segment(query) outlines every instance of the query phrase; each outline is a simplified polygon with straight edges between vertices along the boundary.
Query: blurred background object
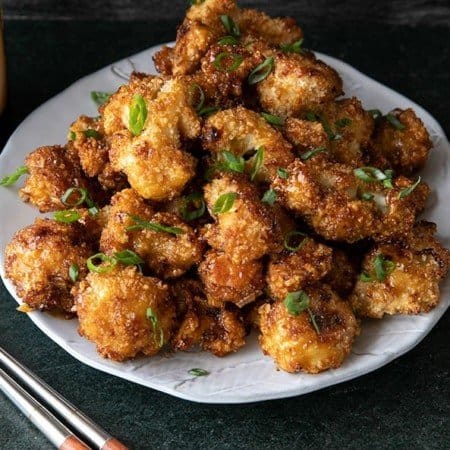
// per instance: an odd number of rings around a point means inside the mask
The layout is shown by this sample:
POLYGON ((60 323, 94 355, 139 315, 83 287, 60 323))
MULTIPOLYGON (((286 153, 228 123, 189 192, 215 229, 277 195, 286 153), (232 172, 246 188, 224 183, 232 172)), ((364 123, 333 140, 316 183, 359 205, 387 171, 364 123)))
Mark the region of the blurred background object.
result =
POLYGON ((2 5, 0 2, 0 113, 2 112, 5 106, 6 102, 6 62, 4 49, 3 30, 3 20, 2 9, 2 5))

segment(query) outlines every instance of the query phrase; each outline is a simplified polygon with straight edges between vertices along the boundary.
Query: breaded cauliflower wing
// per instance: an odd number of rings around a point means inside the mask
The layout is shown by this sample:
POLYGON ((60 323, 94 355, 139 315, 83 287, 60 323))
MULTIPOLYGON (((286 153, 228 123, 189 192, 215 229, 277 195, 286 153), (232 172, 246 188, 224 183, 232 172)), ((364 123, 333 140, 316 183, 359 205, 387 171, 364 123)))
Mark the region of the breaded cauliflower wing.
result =
POLYGON ((410 235, 403 242, 380 244, 374 246, 365 257, 362 268, 363 272, 361 277, 357 282, 350 299, 353 308, 356 314, 364 317, 381 318, 386 314, 415 314, 428 312, 439 303, 439 283, 446 275, 449 267, 450 259, 449 251, 442 246, 434 236, 436 229, 435 224, 427 222, 419 222, 413 229, 410 235))
POLYGON ((78 223, 66 224, 47 219, 36 219, 35 223, 18 231, 6 247, 5 254, 5 273, 7 278, 11 280, 16 289, 17 295, 32 308, 44 310, 59 310, 65 313, 73 313, 73 298, 69 292, 74 284, 70 276, 69 270, 73 264, 78 270, 78 280, 87 275, 86 260, 93 252, 90 242, 86 241, 86 229, 78 223))
POLYGON ((80 283, 73 289, 79 321, 79 333, 95 344, 99 353, 103 356, 117 361, 121 361, 141 355, 153 356, 159 352, 164 345, 170 341, 175 323, 175 305, 169 294, 169 287, 156 278, 143 276, 134 266, 117 265, 112 271, 105 273, 96 273, 92 272, 80 283))
POLYGON ((339 367, 350 352, 354 339, 359 333, 359 326, 349 305, 342 301, 328 286, 324 285, 320 287, 308 287, 304 291, 309 299, 309 308, 296 315, 290 313, 284 302, 268 303, 260 307, 260 344, 265 354, 273 358, 276 364, 280 369, 293 373, 297 372, 318 373, 327 369, 339 367), (313 324, 314 319, 317 329, 313 324))

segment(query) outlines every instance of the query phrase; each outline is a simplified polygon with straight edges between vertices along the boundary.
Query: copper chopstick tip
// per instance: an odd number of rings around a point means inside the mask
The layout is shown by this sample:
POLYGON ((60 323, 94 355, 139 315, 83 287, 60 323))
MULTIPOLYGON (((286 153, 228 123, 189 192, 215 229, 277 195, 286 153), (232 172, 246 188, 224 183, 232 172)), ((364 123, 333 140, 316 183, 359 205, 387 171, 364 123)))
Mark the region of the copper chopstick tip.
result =
POLYGON ((73 436, 68 436, 64 442, 63 442, 59 448, 59 450, 91 450, 91 448, 87 446, 79 440, 74 436, 72 435, 73 436))
POLYGON ((101 450, 128 450, 128 448, 116 439, 114 438, 109 438, 101 448, 101 450))

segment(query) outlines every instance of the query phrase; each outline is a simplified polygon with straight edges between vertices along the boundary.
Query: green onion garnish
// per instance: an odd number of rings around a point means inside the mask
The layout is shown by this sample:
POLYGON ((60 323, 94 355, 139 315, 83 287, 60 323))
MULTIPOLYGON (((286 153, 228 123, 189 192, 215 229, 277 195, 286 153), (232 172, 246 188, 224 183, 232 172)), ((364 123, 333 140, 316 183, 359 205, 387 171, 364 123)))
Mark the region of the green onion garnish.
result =
POLYGON ((166 226, 155 222, 151 222, 143 219, 138 216, 130 215, 130 216, 136 224, 127 227, 126 230, 129 231, 133 231, 145 229, 149 229, 156 232, 164 232, 177 235, 186 233, 182 228, 176 227, 166 226))
POLYGON ((288 44, 280 44, 280 49, 285 52, 290 53, 301 53, 304 51, 302 47, 304 39, 302 37, 301 39, 292 43, 288 44))
POLYGON ((26 174, 30 173, 29 172, 26 166, 20 166, 20 167, 16 169, 16 171, 11 174, 4 177, 0 180, 0 186, 10 186, 16 183, 22 175, 26 174))
POLYGON ((374 271, 374 275, 368 274, 367 272, 363 272, 360 276, 361 281, 366 282, 379 281, 383 281, 392 273, 395 268, 396 264, 391 260, 387 258, 387 257, 380 253, 375 258, 373 263, 374 271))
POLYGON ((82 132, 86 138, 93 138, 97 140, 101 139, 102 137, 101 133, 100 133, 96 130, 92 129, 88 129, 82 132))
POLYGON ((228 192, 230 193, 221 194, 223 195, 219 196, 214 205, 212 212, 215 214, 220 214, 228 212, 233 206, 234 202, 238 195, 237 193, 233 192, 228 192))
POLYGON ((286 169, 282 168, 278 168, 277 171, 278 176, 283 179, 287 179, 289 175, 286 169))
POLYGON ((143 264, 144 260, 138 255, 134 252, 130 250, 125 250, 120 252, 116 252, 113 257, 119 262, 125 265, 136 265, 143 264))
POLYGON ((199 218, 203 216, 205 212, 206 208, 205 202, 201 193, 193 193, 183 198, 183 202, 181 207, 180 207, 179 211, 183 218, 187 221, 191 221, 199 218))
POLYGON ((277 198, 277 194, 275 190, 271 189, 268 189, 264 194, 261 200, 263 202, 268 204, 272 206, 275 202, 277 198))
POLYGON ((284 247, 288 250, 294 252, 301 248, 305 242, 307 237, 308 236, 304 233, 299 231, 292 231, 288 233, 287 233, 284 238, 284 247), (301 237, 301 239, 297 244, 296 242, 298 237, 301 237))
POLYGON ((74 263, 70 265, 69 270, 69 277, 71 280, 71 281, 75 283, 77 281, 79 274, 79 268, 77 264, 74 263))
POLYGON ((369 201, 373 200, 374 196, 374 194, 367 192, 363 192, 361 193, 360 194, 360 198, 365 201, 369 201))
POLYGON ((249 74, 248 81, 250 85, 254 85, 263 80, 270 74, 274 66, 274 57, 267 57, 264 62, 260 64, 249 74))
POLYGON ((250 179, 253 181, 261 168, 263 164, 264 158, 264 147, 259 147, 256 152, 254 159, 254 164, 251 173, 250 179))
POLYGON ((343 128, 351 124, 352 122, 353 121, 349 118, 345 117, 344 118, 338 119, 335 123, 337 127, 342 128, 343 128))
POLYGON ((313 149, 302 154, 300 157, 303 160, 308 160, 320 153, 328 151, 326 147, 319 147, 314 149, 313 149))
POLYGON ((318 121, 318 115, 311 111, 307 111, 305 115, 306 119, 311 122, 318 121))
POLYGON ((203 369, 199 368, 193 368, 188 371, 188 374, 195 376, 205 376, 209 375, 209 372, 203 369))
POLYGON ((239 38, 241 34, 240 33, 239 27, 237 25, 230 16, 226 15, 222 15, 221 14, 220 19, 226 30, 229 35, 235 38, 239 38))
POLYGON ((342 138, 342 135, 339 133, 333 132, 333 131, 330 126, 328 121, 323 117, 321 117, 319 118, 324 130, 326 133, 329 139, 329 140, 333 141, 338 140, 342 138))
POLYGON ((199 94, 199 98, 198 102, 194 107, 197 113, 198 112, 202 110, 204 105, 205 99, 205 95, 203 90, 200 85, 199 85, 195 83, 190 85, 190 92, 194 95, 196 90, 198 90, 199 94))
POLYGON ((220 108, 213 106, 208 106, 210 107, 205 107, 201 109, 198 111, 198 115, 203 117, 207 117, 216 112, 219 111, 220 108))
POLYGON ((81 214, 77 211, 71 210, 61 210, 63 211, 58 211, 54 213, 53 217, 57 222, 66 223, 71 223, 75 222, 81 218, 81 214))
POLYGON ((148 307, 146 311, 146 315, 147 317, 150 321, 152 325, 155 343, 161 347, 163 346, 164 342, 164 334, 163 329, 159 326, 159 322, 157 317, 155 313, 151 307, 148 307), (159 329, 159 343, 156 337, 157 332, 159 329))
POLYGON ((238 40, 235 37, 231 36, 225 36, 220 39, 219 38, 218 44, 221 45, 236 45, 238 44, 238 40))
POLYGON ((79 206, 86 200, 89 194, 86 188, 81 188, 74 187, 70 188, 65 192, 61 198, 61 202, 66 206, 72 207, 79 206), (70 201, 70 199, 74 193, 78 194, 79 196, 78 200, 72 201, 70 201))
POLYGON ((92 91, 90 94, 92 100, 99 106, 103 105, 111 96, 112 94, 107 92, 97 91, 92 91))
POLYGON ((221 154, 224 161, 222 164, 219 164, 219 168, 223 168, 225 171, 229 171, 234 172, 243 173, 245 168, 245 161, 243 157, 237 156, 231 152, 225 150, 221 154))
POLYGON ((405 129, 405 125, 401 122, 400 121, 394 114, 390 113, 386 115, 387 122, 388 121, 395 129, 399 130, 403 130, 405 129))
POLYGON ((71 141, 75 141, 76 139, 76 133, 73 131, 69 131, 68 138, 71 141))
POLYGON ((384 172, 377 168, 368 166, 358 168, 353 171, 355 176, 363 181, 367 183, 372 183, 376 182, 381 181, 385 187, 389 188, 393 188, 392 180, 393 174, 392 170, 388 169, 384 172))
POLYGON ((398 196, 399 199, 402 199, 410 195, 416 188, 420 183, 421 181, 421 177, 419 176, 417 180, 410 186, 406 188, 401 190, 398 196))
POLYGON ((316 321, 315 317, 310 308, 310 299, 304 291, 298 291, 287 294, 284 301, 284 304, 289 314, 296 316, 305 311, 307 311, 309 315, 311 324, 312 324, 317 334, 320 334, 320 330, 316 321))
POLYGON ((93 272, 98 273, 106 273, 111 271, 117 264, 117 260, 113 257, 108 256, 103 253, 98 253, 93 255, 87 259, 86 264, 88 269, 93 272), (99 260, 108 264, 106 265, 96 265, 93 261, 99 260))
POLYGON ((285 122, 283 118, 268 113, 262 112, 261 111, 261 116, 270 124, 277 126, 283 126, 285 122))
POLYGON ((241 55, 237 54, 231 54, 227 52, 222 52, 217 55, 213 63, 214 67, 218 70, 222 72, 232 72, 236 70, 240 66, 244 59, 241 55), (224 59, 231 59, 231 65, 224 65, 223 62, 224 59))
POLYGON ((140 94, 134 95, 134 97, 130 105, 129 116, 129 121, 128 123, 129 129, 134 136, 138 136, 142 131, 144 127, 148 112, 146 104, 144 98, 140 94))
POLYGON ((368 111, 369 115, 375 120, 377 120, 381 118, 382 116, 382 114, 380 110, 376 109, 373 109, 368 111))

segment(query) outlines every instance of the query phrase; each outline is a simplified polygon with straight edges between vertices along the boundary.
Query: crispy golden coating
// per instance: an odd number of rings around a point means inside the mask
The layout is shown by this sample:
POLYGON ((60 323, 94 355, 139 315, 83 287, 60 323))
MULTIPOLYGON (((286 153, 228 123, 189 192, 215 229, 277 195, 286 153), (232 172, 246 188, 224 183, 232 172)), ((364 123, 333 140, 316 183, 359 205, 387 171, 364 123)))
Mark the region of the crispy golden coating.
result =
POLYGON ((216 179, 204 187, 206 204, 217 222, 205 226, 204 235, 208 243, 214 248, 225 252, 234 260, 239 263, 259 259, 264 255, 280 247, 281 241, 281 234, 277 225, 278 223, 268 206, 260 201, 260 194, 253 184, 241 177, 226 174, 216 179), (215 214, 214 207, 218 199, 225 194, 237 195, 232 205, 227 212, 215 214))
POLYGON ((320 148, 324 148, 329 150, 330 142, 328 137, 321 123, 304 119, 292 118, 286 118, 285 124, 282 130, 284 137, 293 145, 295 150, 301 155, 308 151, 320 148))
POLYGON ((427 312, 436 306, 439 301, 439 282, 446 276, 450 261, 449 251, 443 247, 434 236, 436 225, 428 222, 419 222, 414 228, 409 236, 404 242, 380 244, 373 247, 365 257, 362 268, 365 274, 375 279, 371 281, 365 281, 359 279, 350 298, 352 306, 356 314, 360 316, 375 318, 382 318, 384 314, 415 314, 427 312), (396 264, 391 273, 386 267, 385 279, 377 280, 375 269, 376 260, 383 257, 396 264))
POLYGON ((251 173, 255 164, 255 150, 263 147, 263 164, 254 178, 259 181, 269 181, 276 177, 278 167, 286 168, 294 159, 291 145, 283 139, 281 133, 268 124, 261 115, 242 107, 238 107, 222 111, 212 116, 206 120, 202 133, 203 141, 203 146, 217 156, 222 150, 227 150, 236 155, 246 158, 246 172, 251 173), (248 157, 249 153, 253 156, 248 157))
POLYGON ((137 253, 154 273, 163 278, 173 278, 181 275, 194 265, 200 262, 203 251, 203 246, 193 229, 185 223, 177 216, 171 213, 155 213, 136 192, 131 189, 127 189, 114 195, 111 201, 111 207, 108 214, 108 221, 102 233, 100 244, 101 250, 107 254, 112 255, 116 252, 128 249, 137 253), (145 228, 129 229, 137 224, 136 217, 149 223, 170 227, 178 228, 178 235, 163 230, 159 231, 145 228))
POLYGON ((151 356, 157 354, 165 344, 169 342, 175 322, 175 306, 169 294, 169 287, 156 278, 142 276, 135 267, 126 267, 121 265, 106 273, 91 273, 73 289, 79 321, 79 333, 96 344, 97 351, 104 357, 119 361, 135 357, 141 354, 151 356))
POLYGON ((340 249, 334 248, 332 258, 331 269, 324 278, 323 281, 331 287, 341 298, 346 299, 353 289, 358 273, 359 268, 357 263, 358 259, 355 254, 350 257, 348 253, 340 249))
POLYGON ((316 242, 311 238, 305 238, 300 248, 296 251, 286 251, 278 255, 273 255, 268 265, 266 278, 269 295, 276 300, 284 300, 288 293, 302 290, 305 286, 313 284, 320 280, 331 270, 332 264, 332 249, 322 244, 316 242))
POLYGON ((322 126, 324 125, 330 136, 329 149, 332 157, 338 162, 348 164, 354 167, 363 166, 365 161, 365 150, 368 146, 374 127, 374 121, 368 112, 363 109, 360 100, 354 98, 340 100, 335 102, 327 103, 322 109, 320 113, 320 118, 322 126))
POLYGON ((343 301, 327 286, 323 285, 322 287, 312 287, 304 289, 310 300, 309 310, 314 317, 319 330, 318 334, 314 327, 309 313, 306 309, 298 315, 291 315, 283 302, 277 302, 273 304, 266 304, 260 307, 260 326, 261 332, 260 343, 264 353, 272 357, 279 368, 291 373, 301 371, 309 373, 317 373, 332 368, 338 368, 350 352, 354 338, 359 332, 359 327, 349 305, 343 301))
POLYGON ((432 143, 428 133, 421 119, 417 117, 413 110, 409 108, 405 110, 398 109, 391 112, 392 115, 397 118, 404 127, 404 129, 397 129, 384 117, 379 119, 371 144, 372 149, 370 154, 373 163, 382 167, 388 167, 392 168, 401 174, 408 175, 414 173, 423 168, 428 158, 429 152, 432 147, 432 143))
POLYGON ((23 201, 31 203, 38 208, 40 212, 46 212, 60 210, 66 208, 61 201, 61 197, 70 187, 79 187, 90 188, 89 183, 83 175, 77 159, 72 153, 67 151, 64 147, 58 146, 45 146, 37 149, 28 155, 25 160, 25 164, 29 172, 29 176, 26 180, 24 186, 19 192, 20 197, 23 201))
POLYGON ((261 261, 255 261, 239 262, 233 259, 226 254, 215 250, 211 250, 205 254, 203 261, 202 261, 198 270, 200 278, 203 283, 206 296, 210 305, 216 307, 221 307, 227 302, 233 303, 240 307, 252 302, 262 293, 265 286, 263 271, 263 265, 261 261))
MULTIPOLYGON (((159 201, 172 198, 180 194, 187 182, 194 176, 196 161, 192 155, 182 149, 182 139, 192 139, 198 136, 200 132, 200 123, 197 115, 190 103, 189 86, 179 80, 173 79, 164 83, 154 100, 149 100, 145 97, 147 116, 142 132, 138 136, 134 136, 127 128, 115 133, 111 136, 111 147, 110 156, 113 169, 125 173, 131 186, 144 198, 159 201)), ((109 111, 113 116, 119 112, 119 118, 129 117, 130 103, 126 103, 115 110, 109 111)), ((116 100, 113 95, 105 108, 105 112, 115 104, 116 100)), ((105 131, 108 123, 105 119, 105 131)), ((121 102, 121 97, 116 102, 121 102)))
POLYGON ((317 233, 330 240, 353 242, 370 237, 379 240, 407 234, 413 226, 416 216, 423 208, 429 193, 429 187, 424 183, 420 183, 410 195, 400 199, 400 192, 414 183, 403 176, 394 180, 392 189, 383 186, 381 182, 368 183, 357 178, 350 166, 332 163, 324 158, 314 157, 306 162, 297 159, 287 168, 288 178, 276 178, 272 186, 278 193, 283 204, 288 208, 304 216, 317 233), (363 199, 362 194, 371 194, 374 198, 367 200, 363 199))
POLYGON ((318 59, 311 53, 297 54, 291 53, 287 54, 280 51, 275 53, 275 66, 271 73, 263 80, 256 85, 259 100, 262 108, 270 113, 283 117, 294 117, 309 110, 314 110, 320 107, 323 103, 332 101, 338 96, 342 94, 342 81, 336 71, 318 59))
POLYGON ((26 303, 33 308, 45 310, 59 310, 66 313, 73 313, 73 298, 70 291, 74 283, 70 278, 69 273, 70 266, 73 264, 79 267, 79 274, 78 279, 82 279, 87 273, 86 260, 93 252, 90 244, 85 239, 86 231, 79 223, 67 224, 61 223, 48 219, 36 219, 35 223, 18 231, 7 246, 5 252, 5 273, 15 286, 17 294, 26 303))

